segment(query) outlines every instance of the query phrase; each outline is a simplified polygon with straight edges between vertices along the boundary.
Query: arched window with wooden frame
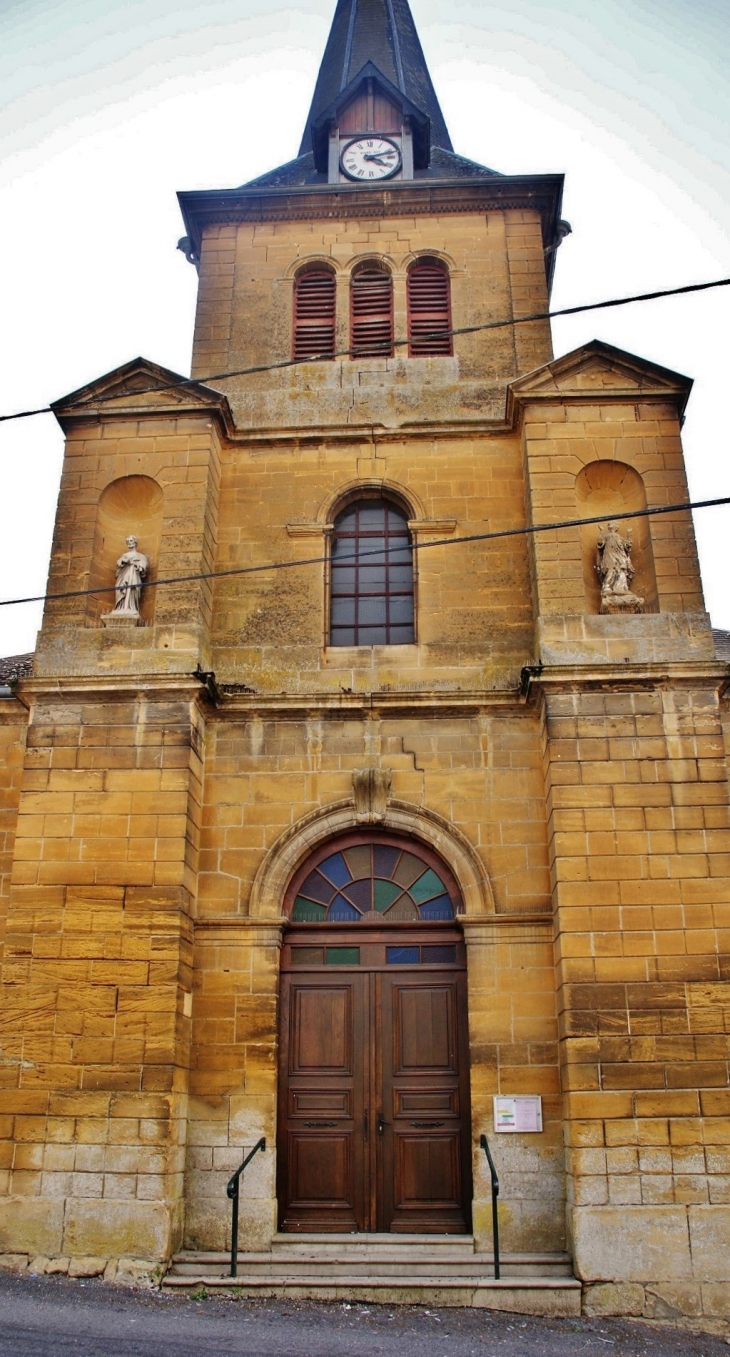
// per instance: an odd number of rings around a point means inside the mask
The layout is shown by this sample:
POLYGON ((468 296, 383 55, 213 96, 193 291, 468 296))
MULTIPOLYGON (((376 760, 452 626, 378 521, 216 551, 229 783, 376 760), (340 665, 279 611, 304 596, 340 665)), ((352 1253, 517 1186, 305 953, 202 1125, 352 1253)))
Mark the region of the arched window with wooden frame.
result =
POLYGON ((393 291, 392 276, 388 268, 377 260, 370 260, 360 265, 352 274, 350 289, 351 335, 351 356, 355 359, 370 357, 391 357, 393 353, 393 291))
POLYGON ((420 258, 411 265, 407 277, 408 330, 410 356, 449 356, 453 354, 450 284, 450 278, 446 265, 436 258, 420 258))
POLYGON ((330 593, 330 646, 352 646, 404 644, 414 643, 414 581, 412 541, 406 514, 391 501, 375 498, 363 498, 348 505, 336 518, 332 537, 330 593))
POLYGON ((336 283, 334 272, 325 265, 313 265, 303 269, 296 277, 294 284, 293 355, 295 359, 313 359, 332 360, 335 354, 336 283))

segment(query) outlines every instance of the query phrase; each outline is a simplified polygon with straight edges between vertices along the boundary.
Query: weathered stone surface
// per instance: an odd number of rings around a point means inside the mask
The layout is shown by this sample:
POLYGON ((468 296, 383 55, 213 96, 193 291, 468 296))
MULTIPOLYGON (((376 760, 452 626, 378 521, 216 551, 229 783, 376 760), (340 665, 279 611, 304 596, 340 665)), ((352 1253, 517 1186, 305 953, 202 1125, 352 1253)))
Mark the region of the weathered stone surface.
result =
POLYGON ((106 1245, 105 1262, 113 1251, 114 1256, 129 1255, 131 1248, 135 1248, 135 1257, 141 1254, 151 1260, 164 1259, 170 1255, 171 1246, 169 1213, 162 1203, 116 1200, 95 1201, 75 1199, 68 1203, 64 1231, 64 1247, 73 1256, 84 1255, 96 1246, 106 1245))
POLYGON ((32 1274, 41 1275, 47 1272, 52 1260, 46 1256, 42 1255, 38 1255, 30 1259, 28 1266, 28 1271, 32 1274))
POLYGON ((696 1278, 703 1282, 730 1283, 730 1206, 705 1206, 693 1205, 688 1208, 689 1226, 693 1271, 696 1278))
POLYGON ((108 1262, 107 1258, 102 1258, 90 1256, 79 1256, 70 1258, 68 1273, 70 1277, 80 1278, 101 1276, 104 1272, 108 1262))
POLYGON ((159 1267, 156 1268, 150 1265, 149 1261, 126 1257, 122 1257, 118 1261, 114 1277, 108 1279, 116 1282, 116 1284, 131 1287, 150 1287, 158 1284, 163 1269, 159 1267))
POLYGON ((697 1316, 703 1313, 702 1291, 698 1284, 680 1284, 664 1283, 658 1286, 646 1286, 646 1296, 645 1315, 650 1318, 661 1319, 672 1319, 684 1316, 697 1316))
POLYGON ((582 1306, 584 1314, 591 1315, 622 1315, 637 1316, 643 1314, 645 1298, 644 1287, 637 1283, 624 1282, 620 1283, 593 1283, 584 1288, 582 1306))
POLYGON ((11 1252, 24 1251, 32 1256, 41 1253, 53 1256, 61 1253, 63 1221, 63 1201, 29 1197, 0 1197, 0 1252, 6 1255, 11 1252))
POLYGON ((586 1281, 604 1280, 634 1282, 691 1278, 692 1270, 685 1210, 681 1207, 663 1206, 591 1207, 576 1208, 572 1213, 574 1250, 574 1264, 577 1276, 586 1281))
POLYGON ((0 1269, 7 1271, 18 1272, 24 1272, 28 1266, 28 1258, 26 1254, 17 1254, 5 1253, 0 1255, 0 1269))
POLYGON ((730 1288, 725 1284, 710 1283, 701 1285, 702 1309, 705 1315, 714 1316, 725 1319, 730 1318, 730 1288))

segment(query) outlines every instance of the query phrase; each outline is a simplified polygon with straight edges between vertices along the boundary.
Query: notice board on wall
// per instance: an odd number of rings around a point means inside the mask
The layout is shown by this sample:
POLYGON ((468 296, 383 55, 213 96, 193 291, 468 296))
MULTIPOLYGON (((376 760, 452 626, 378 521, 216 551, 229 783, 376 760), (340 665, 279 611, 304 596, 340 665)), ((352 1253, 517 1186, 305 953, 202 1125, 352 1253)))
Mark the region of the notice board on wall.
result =
POLYGON ((509 1133, 542 1132, 543 1128, 541 1095, 503 1096, 499 1095, 493 1097, 494 1111, 494 1126, 495 1132, 509 1133))

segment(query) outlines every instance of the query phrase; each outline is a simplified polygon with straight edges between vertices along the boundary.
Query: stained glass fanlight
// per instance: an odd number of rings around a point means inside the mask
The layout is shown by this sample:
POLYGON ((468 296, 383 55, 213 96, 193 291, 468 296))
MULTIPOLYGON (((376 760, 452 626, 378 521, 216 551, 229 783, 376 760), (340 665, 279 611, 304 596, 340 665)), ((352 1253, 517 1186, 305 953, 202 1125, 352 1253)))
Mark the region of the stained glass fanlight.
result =
POLYGON ((392 843, 361 841, 342 848, 323 859, 303 880, 296 895, 291 916, 293 922, 355 924, 367 917, 370 923, 379 917, 384 922, 450 921, 454 919, 454 907, 448 886, 433 866, 408 848, 392 843))

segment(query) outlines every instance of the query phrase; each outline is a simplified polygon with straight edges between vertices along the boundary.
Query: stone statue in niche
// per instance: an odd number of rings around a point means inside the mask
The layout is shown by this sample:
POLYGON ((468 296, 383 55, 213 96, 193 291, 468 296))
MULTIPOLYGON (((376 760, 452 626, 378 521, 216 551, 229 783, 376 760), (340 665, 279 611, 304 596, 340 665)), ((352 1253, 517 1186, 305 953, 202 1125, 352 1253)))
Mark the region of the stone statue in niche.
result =
POLYGON ((639 613, 643 610, 645 599, 631 592, 631 584, 635 571, 631 557, 632 545, 630 528, 625 538, 621 533, 617 522, 609 521, 606 529, 600 528, 597 546, 595 568, 601 585, 601 597, 600 614, 639 613))
POLYGON ((116 598, 114 610, 103 616, 102 621, 107 626, 140 625, 140 603, 142 587, 149 568, 149 559, 138 550, 138 540, 133 534, 126 538, 127 549, 118 560, 116 564, 117 571, 115 584, 116 598))
POLYGON ((353 770, 352 775, 356 822, 369 824, 380 823, 384 821, 392 783, 392 775, 390 769, 372 768, 353 770))

